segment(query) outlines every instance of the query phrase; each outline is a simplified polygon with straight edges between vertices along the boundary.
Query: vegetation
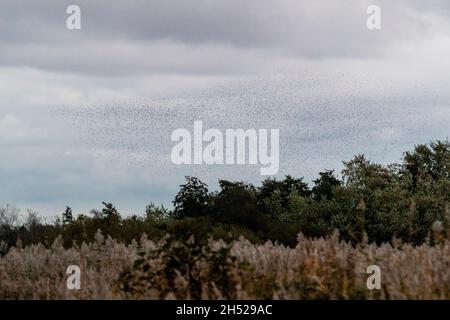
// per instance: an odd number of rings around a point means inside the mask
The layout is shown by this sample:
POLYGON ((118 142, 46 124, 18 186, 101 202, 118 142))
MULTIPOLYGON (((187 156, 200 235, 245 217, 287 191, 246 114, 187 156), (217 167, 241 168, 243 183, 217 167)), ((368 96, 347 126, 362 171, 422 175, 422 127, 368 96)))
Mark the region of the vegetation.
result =
POLYGON ((300 236, 296 245, 291 248, 269 242, 262 244, 254 244, 244 239, 228 242, 220 240, 210 240, 201 245, 193 239, 181 242, 168 237, 153 241, 144 237, 138 242, 134 241, 127 245, 98 233, 94 242, 65 249, 59 237, 48 249, 41 245, 31 245, 23 248, 14 247, 0 259, 0 299, 252 299, 450 299, 450 242, 445 240, 438 245, 413 246, 396 240, 393 244, 369 244, 364 241, 355 246, 340 240, 337 234, 321 239, 310 239, 300 236), (65 272, 67 266, 76 264, 81 268, 81 290, 68 290, 66 286, 67 276, 65 272), (366 267, 375 264, 381 268, 381 290, 368 290, 366 284, 368 276, 366 267))
POLYGON ((450 298, 448 263, 450 258, 450 142, 438 141, 424 145, 417 145, 413 151, 406 152, 400 163, 388 165, 375 164, 360 154, 346 163, 339 178, 332 170, 321 171, 311 187, 300 178, 288 176, 280 180, 268 177, 258 187, 245 182, 219 180, 219 191, 210 191, 207 185, 195 177, 188 177, 173 200, 173 210, 151 203, 146 207, 144 215, 121 216, 113 204, 104 201, 102 210, 93 210, 88 214, 74 215, 70 206, 53 222, 49 223, 29 209, 25 220, 21 221, 18 209, 8 206, 0 209, 0 298, 224 298, 229 299, 256 298, 450 298), (68 291, 64 284, 65 268, 71 264, 79 265, 83 273, 83 285, 80 291, 68 291), (365 267, 376 263, 383 271, 383 286, 381 290, 367 291, 365 267))
POLYGON ((418 145, 412 152, 406 152, 400 164, 382 165, 370 162, 362 154, 344 163, 344 168, 339 178, 330 170, 321 171, 311 187, 301 179, 288 176, 281 180, 266 178, 258 188, 250 183, 219 180, 219 191, 210 192, 207 185, 195 177, 186 177, 186 183, 182 185, 173 202, 175 209, 168 209, 152 203, 146 207, 145 214, 122 217, 113 204, 104 202, 102 211, 92 210, 89 215, 81 214, 75 217, 69 206, 55 223, 46 223, 34 212, 29 210, 27 220, 18 224, 18 210, 9 206, 0 209, 0 247, 4 252, 19 240, 24 245, 40 243, 48 247, 61 235, 65 246, 93 241, 97 230, 124 243, 139 239, 143 233, 156 240, 167 233, 176 238, 186 240, 193 234, 200 242, 208 238, 237 239, 241 234, 254 243, 262 243, 268 240, 291 246, 296 246, 297 235, 301 233, 308 237, 329 236, 335 229, 339 230, 342 239, 355 243, 361 242, 364 233, 370 242, 388 242, 395 237, 414 244, 420 244, 432 237, 431 226, 439 228, 442 237, 447 237, 450 226, 450 142, 437 141, 426 145, 418 145))

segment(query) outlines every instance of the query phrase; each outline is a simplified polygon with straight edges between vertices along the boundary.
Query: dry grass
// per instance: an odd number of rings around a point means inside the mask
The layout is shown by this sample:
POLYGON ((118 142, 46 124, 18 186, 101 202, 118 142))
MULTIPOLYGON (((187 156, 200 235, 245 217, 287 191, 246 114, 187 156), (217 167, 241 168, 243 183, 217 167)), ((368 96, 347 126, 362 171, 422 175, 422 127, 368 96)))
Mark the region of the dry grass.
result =
POLYGON ((337 235, 324 239, 306 239, 300 236, 296 248, 290 248, 270 243, 255 245, 243 239, 230 244, 220 241, 210 241, 208 245, 200 247, 192 241, 182 243, 165 239, 157 243, 143 237, 139 243, 125 245, 97 234, 96 242, 68 249, 63 248, 61 241, 56 241, 51 248, 35 245, 22 248, 13 248, 0 259, 0 299, 198 299, 260 299, 264 298, 289 299, 450 299, 450 241, 435 246, 423 245, 415 247, 408 244, 383 245, 363 244, 356 247, 338 240, 337 235), (81 290, 67 290, 65 269, 72 264, 79 265, 82 271, 81 290), (367 290, 366 285, 366 266, 377 264, 381 269, 382 290, 367 290))

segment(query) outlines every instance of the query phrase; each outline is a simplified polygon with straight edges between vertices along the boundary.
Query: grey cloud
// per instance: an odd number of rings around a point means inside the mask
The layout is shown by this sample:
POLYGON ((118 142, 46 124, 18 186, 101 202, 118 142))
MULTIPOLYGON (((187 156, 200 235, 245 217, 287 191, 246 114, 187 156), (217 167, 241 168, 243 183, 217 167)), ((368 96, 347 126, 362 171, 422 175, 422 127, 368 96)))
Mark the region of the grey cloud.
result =
POLYGON ((263 68, 267 56, 273 54, 280 56, 316 58, 337 57, 369 57, 389 54, 391 46, 417 41, 428 36, 433 16, 440 16, 448 6, 445 1, 439 0, 430 5, 415 1, 377 1, 382 7, 383 29, 377 32, 369 32, 365 26, 366 14, 365 10, 371 1, 299 1, 295 0, 263 1, 252 0, 244 1, 232 0, 228 1, 190 0, 164 1, 132 1, 81 0, 76 3, 82 8, 82 30, 72 32, 65 29, 65 8, 73 1, 19 1, 7 0, 2 3, 0 14, 0 65, 27 66, 53 71, 86 73, 104 75, 119 75, 166 72, 171 73, 224 73, 257 72, 258 68, 263 68), (238 59, 239 53, 246 58, 238 59))
POLYGON ((120 209, 142 210, 149 201, 169 203, 185 175, 196 175, 215 187, 218 178, 246 180, 257 184, 261 179, 258 167, 176 166, 170 162, 170 134, 173 129, 183 127, 192 130, 193 120, 203 120, 205 127, 226 128, 281 128, 281 151, 280 174, 291 174, 312 180, 319 170, 337 168, 356 153, 366 153, 372 160, 386 163, 398 160, 402 152, 415 144, 448 137, 449 107, 448 53, 450 46, 448 15, 449 3, 445 1, 372 1, 382 7, 383 30, 378 33, 369 32, 365 27, 367 1, 217 1, 77 1, 82 8, 83 24, 81 32, 70 32, 65 29, 65 7, 73 1, 39 1, 2 0, 0 7, 0 177, 3 182, 0 203, 13 203, 51 213, 59 212, 67 204, 72 205, 77 212, 95 207, 102 201, 113 201, 120 209))
POLYGON ((152 103, 83 106, 62 107, 49 118, 40 114, 37 122, 32 106, 27 106, 28 114, 14 115, 23 125, 31 130, 35 127, 46 128, 47 135, 29 145, 13 144, 3 145, 0 161, 0 180, 10 182, 2 187, 0 203, 10 203, 54 213, 61 211, 66 204, 72 205, 77 212, 99 206, 100 201, 112 201, 126 212, 142 212, 145 204, 151 201, 162 202, 168 205, 185 175, 199 176, 214 188, 219 178, 244 180, 258 184, 262 178, 257 167, 186 166, 178 167, 170 162, 171 141, 170 134, 176 127, 192 130, 193 120, 203 120, 205 128, 280 128, 280 175, 291 174, 312 180, 321 169, 341 169, 340 161, 350 159, 354 154, 365 153, 370 159, 387 163, 398 160, 402 151, 411 148, 416 143, 445 137, 450 114, 445 106, 450 102, 450 96, 431 97, 427 88, 412 91, 414 80, 405 80, 401 83, 389 82, 376 91, 366 90, 373 87, 370 80, 380 81, 367 76, 367 81, 354 82, 354 76, 328 73, 316 73, 299 77, 279 76, 272 78, 264 77, 238 81, 224 86, 214 86, 170 98, 154 99, 152 103), (384 89, 394 85, 401 94, 384 89))
POLYGON ((66 47, 34 44, 12 45, 4 47, 0 53, 0 60, 4 65, 17 66, 27 66, 55 72, 66 72, 96 76, 136 76, 163 73, 194 74, 237 74, 253 73, 257 71, 261 63, 266 57, 254 51, 241 52, 229 47, 196 47, 167 42, 147 43, 110 42, 106 41, 99 43, 69 43, 66 47))

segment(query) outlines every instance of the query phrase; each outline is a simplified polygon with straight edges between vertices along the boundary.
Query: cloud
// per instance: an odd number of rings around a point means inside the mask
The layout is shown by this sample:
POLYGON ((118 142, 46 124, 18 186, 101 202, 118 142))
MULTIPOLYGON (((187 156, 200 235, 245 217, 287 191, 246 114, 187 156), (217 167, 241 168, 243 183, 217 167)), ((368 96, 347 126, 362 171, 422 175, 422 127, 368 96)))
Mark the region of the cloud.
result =
POLYGON ((436 33, 437 29, 448 25, 437 25, 437 21, 449 20, 444 13, 448 5, 446 1, 436 1, 431 5, 416 1, 376 1, 382 8, 382 30, 375 32, 367 30, 365 23, 367 17, 366 10, 371 1, 334 1, 290 0, 268 1, 249 0, 244 2, 236 0, 223 1, 197 0, 147 1, 112 1, 100 0, 92 1, 82 0, 77 3, 82 8, 82 30, 70 31, 65 28, 66 8, 72 2, 44 0, 29 2, 4 0, 0 13, 1 32, 0 37, 0 66, 26 66, 50 71, 95 74, 105 76, 139 75, 155 73, 186 73, 195 74, 210 73, 255 74, 266 66, 271 56, 307 59, 373 57, 389 55, 392 49, 402 45, 423 40, 436 33))
POLYGON ((0 141, 2 152, 0 159, 0 180, 9 182, 1 186, 0 203, 15 203, 22 207, 33 207, 48 214, 59 212, 71 204, 75 211, 86 211, 104 201, 112 201, 127 212, 140 212, 149 201, 169 203, 185 175, 197 175, 215 188, 218 178, 243 180, 260 183, 259 167, 175 166, 170 162, 171 132, 177 128, 192 129, 193 120, 202 120, 206 128, 280 128, 280 175, 291 174, 313 180, 321 169, 341 168, 341 160, 347 160, 357 153, 364 153, 373 160, 388 163, 400 159, 402 151, 409 149, 416 143, 447 137, 450 118, 449 69, 450 37, 449 2, 444 0, 427 3, 418 0, 376 1, 287 0, 269 1, 206 0, 134 1, 77 0, 82 10, 82 31, 71 31, 65 28, 66 8, 73 1, 39 1, 3 0, 0 6, 0 141), (382 30, 374 33, 365 27, 368 4, 378 4, 382 10, 382 30))
POLYGON ((36 128, 30 128, 22 119, 17 116, 13 114, 9 113, 2 116, 0 114, 0 146, 2 146, 4 152, 6 147, 11 146, 28 146, 34 142, 39 141, 43 136, 42 128, 34 127, 36 128))
POLYGON ((23 123, 17 118, 14 115, 8 114, 0 118, 0 143, 6 141, 12 141, 26 137, 26 132, 23 123))

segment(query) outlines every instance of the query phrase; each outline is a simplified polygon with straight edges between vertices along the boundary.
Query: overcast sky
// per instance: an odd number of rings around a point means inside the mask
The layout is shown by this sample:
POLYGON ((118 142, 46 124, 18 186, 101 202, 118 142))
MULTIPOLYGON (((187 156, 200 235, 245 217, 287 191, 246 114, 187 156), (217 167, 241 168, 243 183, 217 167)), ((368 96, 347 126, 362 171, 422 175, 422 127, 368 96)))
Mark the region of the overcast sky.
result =
POLYGON ((0 0, 0 206, 9 203, 24 209, 32 208, 50 216, 59 213, 69 204, 78 213, 100 207, 101 201, 111 201, 125 213, 141 213, 148 202, 169 204, 186 175, 196 175, 215 188, 219 178, 244 180, 258 184, 262 178, 258 166, 176 166, 171 163, 171 132, 177 128, 193 129, 193 120, 202 120, 205 128, 280 128, 280 176, 291 174, 311 181, 322 169, 342 169, 341 161, 351 159, 355 154, 364 153, 369 159, 383 163, 398 161, 403 152, 416 144, 449 137, 450 98, 450 2, 446 0, 427 1, 301 0, 179 0, 173 1, 103 0, 63 1, 41 0, 0 0), (81 30, 67 30, 66 7, 75 3, 81 7, 81 30), (381 8, 381 30, 367 30, 367 8, 371 3, 381 8))

